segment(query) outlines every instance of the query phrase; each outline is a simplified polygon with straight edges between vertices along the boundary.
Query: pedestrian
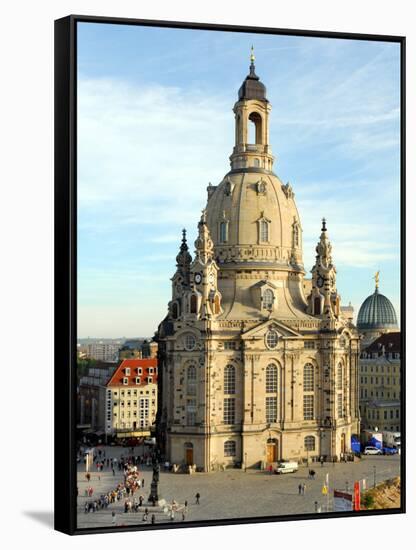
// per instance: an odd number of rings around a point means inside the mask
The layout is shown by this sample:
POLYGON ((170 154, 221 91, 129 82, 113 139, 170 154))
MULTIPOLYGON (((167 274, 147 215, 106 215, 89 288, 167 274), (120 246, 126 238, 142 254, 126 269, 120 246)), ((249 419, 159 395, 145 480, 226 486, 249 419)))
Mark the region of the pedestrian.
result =
POLYGON ((302 484, 299 484, 298 487, 298 494, 301 495, 302 493, 302 484))
POLYGON ((113 466, 112 468, 112 473, 114 477, 115 475, 115 471, 113 466))
POLYGON ((303 483, 302 488, 302 495, 305 495, 306 485, 307 484, 303 483))
POLYGON ((151 519, 151 523, 154 524, 156 523, 156 519, 155 514, 152 514, 151 519))
POLYGON ((144 483, 145 485, 144 477, 141 481, 141 487, 144 488, 144 483))
POLYGON ((197 503, 199 506, 200 502, 200 495, 198 491, 195 496, 196 501, 196 505, 197 503))
POLYGON ((112 511, 112 525, 116 525, 116 515, 115 511, 112 511))
POLYGON ((325 466, 324 465, 324 459, 322 455, 320 458, 321 467, 325 466))

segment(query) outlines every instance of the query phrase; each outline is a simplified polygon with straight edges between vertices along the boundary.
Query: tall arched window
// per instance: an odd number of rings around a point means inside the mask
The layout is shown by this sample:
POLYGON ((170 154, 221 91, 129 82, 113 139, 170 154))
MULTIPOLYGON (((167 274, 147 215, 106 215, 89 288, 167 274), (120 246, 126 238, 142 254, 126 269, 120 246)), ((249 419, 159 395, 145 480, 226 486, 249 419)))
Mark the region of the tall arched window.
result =
POLYGON ((278 390, 278 371, 277 366, 273 364, 269 364, 266 368, 266 381, 265 388, 266 396, 265 400, 266 418, 266 422, 269 423, 277 422, 278 416, 278 398, 277 394, 278 390))
POLYGON ((224 370, 224 394, 235 394, 235 367, 232 365, 227 365, 224 370))
POLYGON ((268 242, 269 240, 269 231, 268 222, 265 220, 261 220, 260 223, 260 242, 268 242))
POLYGON ((345 416, 345 412, 343 396, 343 368, 341 363, 337 364, 336 377, 337 399, 337 414, 338 418, 342 418, 345 416))
POLYGON ((256 112, 254 112, 249 115, 249 121, 253 124, 249 124, 249 128, 248 143, 251 144, 262 144, 262 118, 260 114, 256 112))
POLYGON ((303 390, 307 392, 310 391, 314 391, 314 368, 312 364, 308 363, 304 366, 303 386, 303 390))
POLYGON ((197 376, 196 369, 195 365, 189 365, 187 369, 187 395, 196 395, 196 380, 197 376))
POLYGON ((173 319, 177 319, 179 315, 179 307, 177 303, 175 301, 172 306, 172 315, 173 319))
POLYGON ((222 243, 226 243, 228 240, 228 222, 224 221, 223 220, 220 224, 220 242, 222 243))
POLYGON ((190 304, 190 313, 197 313, 197 296, 194 294, 191 295, 190 304))
POLYGON ((270 289, 265 289, 263 295, 263 308, 268 309, 272 309, 273 305, 274 297, 273 291, 270 289))
POLYGON ((272 364, 269 364, 266 369, 266 393, 276 393, 278 390, 278 375, 277 366, 272 364))
POLYGON ((304 420, 313 420, 314 416, 314 368, 311 363, 307 363, 304 367, 303 378, 303 416, 304 420))
POLYGON ((342 390, 343 388, 343 370, 342 365, 340 362, 337 367, 337 388, 338 390, 342 390))

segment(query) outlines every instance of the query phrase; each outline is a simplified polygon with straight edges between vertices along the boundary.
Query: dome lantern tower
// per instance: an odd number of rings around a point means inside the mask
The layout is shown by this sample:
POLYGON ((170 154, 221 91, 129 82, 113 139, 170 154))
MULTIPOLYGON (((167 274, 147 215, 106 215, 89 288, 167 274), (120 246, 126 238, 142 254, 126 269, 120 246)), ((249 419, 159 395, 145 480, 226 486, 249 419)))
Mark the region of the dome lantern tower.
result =
POLYGON ((272 172, 273 160, 269 144, 269 114, 271 110, 271 106, 266 97, 266 88, 257 75, 255 71, 253 47, 252 46, 249 73, 240 87, 238 94, 238 100, 234 106, 235 120, 235 145, 230 159, 232 170, 263 171, 272 172))

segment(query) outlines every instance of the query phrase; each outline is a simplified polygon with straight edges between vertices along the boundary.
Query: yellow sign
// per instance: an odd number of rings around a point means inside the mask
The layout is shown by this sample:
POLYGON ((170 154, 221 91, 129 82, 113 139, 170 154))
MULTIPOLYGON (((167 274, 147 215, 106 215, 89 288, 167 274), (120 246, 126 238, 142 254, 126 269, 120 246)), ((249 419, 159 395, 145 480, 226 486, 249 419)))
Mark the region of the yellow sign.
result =
POLYGON ((323 485, 322 489, 322 493, 323 495, 327 495, 328 493, 328 489, 326 485, 323 485))

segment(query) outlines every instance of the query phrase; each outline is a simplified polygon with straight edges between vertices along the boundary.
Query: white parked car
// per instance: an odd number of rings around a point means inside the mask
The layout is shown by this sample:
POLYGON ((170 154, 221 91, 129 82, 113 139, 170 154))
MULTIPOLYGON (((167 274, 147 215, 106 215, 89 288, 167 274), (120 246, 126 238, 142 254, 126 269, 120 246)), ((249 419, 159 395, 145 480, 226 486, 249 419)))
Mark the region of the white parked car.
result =
POLYGON ((289 462, 280 462, 275 470, 275 474, 292 473, 298 471, 298 463, 296 462, 291 462, 287 461, 289 462))
POLYGON ((364 453, 362 454, 369 455, 381 455, 382 453, 383 452, 379 449, 375 447, 371 446, 367 446, 366 448, 365 446, 364 453))

